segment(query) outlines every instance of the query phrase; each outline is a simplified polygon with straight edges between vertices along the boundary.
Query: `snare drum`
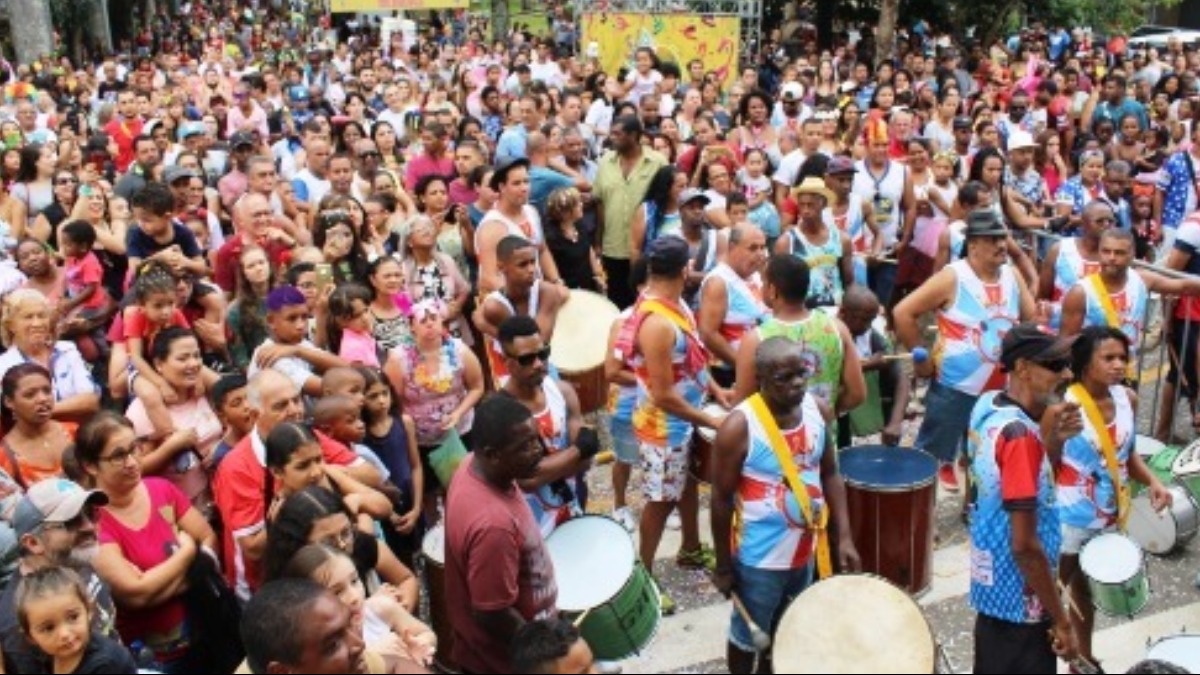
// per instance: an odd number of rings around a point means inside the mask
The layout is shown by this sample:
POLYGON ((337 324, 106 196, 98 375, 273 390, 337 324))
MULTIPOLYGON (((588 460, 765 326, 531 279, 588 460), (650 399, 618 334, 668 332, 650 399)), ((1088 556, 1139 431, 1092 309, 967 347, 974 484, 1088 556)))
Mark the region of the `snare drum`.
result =
POLYGON ((661 602, 658 589, 650 575, 638 560, 632 539, 622 526, 607 517, 590 515, 578 517, 562 524, 545 541, 554 566, 558 590, 557 607, 575 620, 583 616, 578 628, 598 660, 618 661, 637 654, 649 644, 656 634, 661 618, 661 602))
POLYGON ((1200 673, 1200 634, 1181 634, 1158 639, 1147 651, 1146 658, 1166 662, 1180 667, 1190 673, 1200 673))
POLYGON ((437 650, 435 656, 435 665, 440 672, 457 672, 457 667, 452 660, 454 635, 446 607, 445 582, 445 530, 443 524, 438 524, 429 530, 423 539, 421 552, 423 557, 428 593, 429 621, 437 639, 437 650))
POLYGON ((1153 510, 1148 492, 1133 498, 1127 526, 1128 535, 1144 550, 1154 555, 1165 555, 1185 544, 1195 536, 1200 525, 1200 508, 1190 492, 1183 485, 1172 482, 1165 485, 1172 495, 1172 505, 1160 512, 1153 510))
POLYGON ((1171 468, 1171 472, 1177 482, 1185 486, 1195 500, 1200 503, 1200 439, 1193 442, 1181 451, 1175 458, 1171 468))
POLYGON ((562 378, 573 385, 579 399, 581 413, 586 414, 605 408, 608 400, 608 387, 605 371, 609 330, 620 313, 619 309, 604 296, 589 291, 572 290, 568 300, 559 310, 551 341, 551 362, 562 378))
POLYGON ((784 612, 774 636, 773 653, 774 670, 778 673, 934 673, 937 649, 933 634, 920 608, 905 591, 880 578, 862 574, 832 576, 815 584, 800 594, 784 612), (886 649, 881 648, 881 640, 886 642, 886 649))
MULTIPOLYGON (((1150 470, 1166 485, 1171 484, 1174 480, 1172 471, 1177 459, 1181 454, 1181 449, 1174 447, 1165 446, 1160 443, 1156 446, 1149 446, 1158 448, 1154 454, 1148 456, 1142 453, 1140 447, 1138 451, 1150 470)), ((1136 496, 1145 492, 1146 486, 1137 481, 1131 481, 1132 494, 1136 496)), ((1142 443, 1144 437, 1138 436, 1138 443, 1142 443)))
POLYGON ((1094 538, 1085 545, 1080 554, 1080 566, 1086 578, 1095 607, 1108 615, 1131 617, 1140 612, 1149 601, 1149 586, 1142 551, 1134 541, 1123 535, 1115 533, 1105 533, 1094 538))
MULTIPOLYGON (((705 427, 697 427, 692 437, 692 446, 689 461, 689 474, 700 483, 712 484, 712 477, 711 473, 715 464, 713 460, 714 442, 717 430, 705 427)), ((729 415, 729 411, 718 404, 711 403, 702 407, 702 412, 707 415, 722 420, 729 415)))
POLYGON ((846 485, 847 503, 853 539, 862 559, 863 570, 879 575, 917 596, 929 589, 932 579, 937 460, 923 451, 883 446, 860 446, 843 449, 839 455, 840 469, 846 485))

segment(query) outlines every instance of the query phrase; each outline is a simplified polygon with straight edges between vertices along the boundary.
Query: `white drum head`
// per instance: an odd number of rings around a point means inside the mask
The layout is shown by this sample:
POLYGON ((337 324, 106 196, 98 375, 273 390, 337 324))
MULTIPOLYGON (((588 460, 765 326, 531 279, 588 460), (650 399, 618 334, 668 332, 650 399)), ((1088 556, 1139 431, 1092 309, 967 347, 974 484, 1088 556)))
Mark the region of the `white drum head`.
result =
POLYGON ((1160 639, 1147 650, 1146 658, 1164 661, 1178 666, 1192 673, 1200 673, 1200 634, 1181 634, 1160 639))
MULTIPOLYGON (((702 407, 702 412, 710 416, 722 421, 731 413, 727 409, 715 403, 709 403, 702 407)), ((696 433, 706 440, 712 443, 718 430, 705 427, 697 427, 696 433)))
POLYGON ((868 575, 839 575, 820 581, 797 597, 784 613, 774 639, 773 658, 776 673, 934 673, 936 648, 932 632, 919 606, 902 590, 882 579, 868 575), (885 641, 887 649, 879 648, 885 641))
POLYGON ((1153 456, 1166 447, 1163 443, 1149 436, 1137 435, 1135 438, 1135 451, 1144 458, 1148 458, 1153 456))
POLYGON ((620 313, 619 309, 604 296, 587 291, 572 290, 566 303, 562 305, 557 316, 551 341, 551 361, 558 370, 568 373, 581 373, 604 364, 607 354, 609 331, 620 313))
MULTIPOLYGON (((1164 555, 1174 548, 1178 534, 1177 524, 1169 507, 1161 512, 1155 512, 1148 494, 1143 494, 1132 499, 1130 513, 1127 524, 1128 535, 1144 550, 1155 555, 1164 555)), ((1175 499, 1182 498, 1174 486, 1170 486, 1175 499)))
POLYGON ((560 525, 545 541, 554 566, 558 590, 557 607, 562 611, 579 612, 601 605, 616 596, 628 581, 633 571, 636 558, 633 542, 627 531, 615 521, 603 516, 582 516, 560 525))
POLYGON ((1142 567, 1142 554, 1137 544, 1125 536, 1115 533, 1107 533, 1098 536, 1087 543, 1080 554, 1080 565, 1086 575, 1097 582, 1107 584, 1120 584, 1134 577, 1142 567))
POLYGON ((438 524, 429 530, 422 540, 422 553, 428 559, 439 564, 444 565, 445 559, 445 534, 444 525, 438 524))
POLYGON ((1185 479, 1200 473, 1200 441, 1195 441, 1185 448, 1175 459, 1172 466, 1172 472, 1175 477, 1185 479))

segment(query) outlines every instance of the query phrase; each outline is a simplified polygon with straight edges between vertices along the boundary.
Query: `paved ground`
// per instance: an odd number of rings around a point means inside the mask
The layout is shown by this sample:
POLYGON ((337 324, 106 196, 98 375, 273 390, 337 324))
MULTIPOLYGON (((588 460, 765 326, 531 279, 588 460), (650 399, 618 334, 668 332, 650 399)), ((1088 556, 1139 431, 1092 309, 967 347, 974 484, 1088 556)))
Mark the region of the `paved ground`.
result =
MULTIPOLYGON (((657 638, 641 656, 623 663, 625 672, 659 672, 712 673, 725 672, 724 647, 731 605, 715 593, 705 574, 678 569, 672 561, 679 544, 679 532, 668 530, 660 548, 656 571, 661 582, 680 607, 676 615, 662 620, 657 638)), ((1146 609, 1133 619, 1100 617, 1097 624, 1096 651, 1107 672, 1121 672, 1145 656, 1148 645, 1158 639, 1183 632, 1200 633, 1200 589, 1195 584, 1200 567, 1200 544, 1193 540, 1189 546, 1164 558, 1148 556, 1147 569, 1153 595, 1146 609)), ((932 589, 918 600, 936 642, 944 648, 955 672, 969 672, 972 659, 971 629, 975 618, 967 603, 969 555, 966 531, 959 518, 960 495, 939 493, 937 503, 937 538, 932 589)), ((1151 406, 1161 374, 1156 368, 1157 354, 1144 363, 1139 427, 1145 434, 1150 431, 1151 406)), ((591 512, 607 513, 611 506, 610 467, 600 467, 590 472, 591 512)), ((1195 437, 1180 414, 1175 431, 1184 441, 1195 437)), ((705 507, 701 514, 701 537, 708 541, 708 511, 705 507)), ((915 435, 918 419, 911 420, 904 436, 909 443, 915 435)), ((633 489, 629 496, 636 509, 641 497, 633 489)), ((838 607, 829 607, 829 617, 837 617, 838 607)), ((881 646, 891 637, 879 635, 881 646)), ((702 503, 707 505, 707 492, 702 492, 702 503)), ((638 485, 638 474, 635 470, 633 485, 638 485)))

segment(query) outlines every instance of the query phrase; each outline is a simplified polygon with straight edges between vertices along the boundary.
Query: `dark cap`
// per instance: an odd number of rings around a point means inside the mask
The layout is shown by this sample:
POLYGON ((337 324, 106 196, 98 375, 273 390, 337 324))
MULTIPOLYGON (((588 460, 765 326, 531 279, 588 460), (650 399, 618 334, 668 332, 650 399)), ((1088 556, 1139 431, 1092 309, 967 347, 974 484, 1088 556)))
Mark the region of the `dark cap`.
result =
POLYGON ((498 190, 500 185, 506 181, 508 173, 516 168, 522 167, 528 169, 530 165, 529 159, 524 158, 513 158, 500 163, 495 167, 489 186, 494 190, 498 190))
POLYGON ((857 172, 854 162, 851 158, 843 155, 836 155, 828 162, 825 175, 835 175, 852 174, 857 172))
POLYGON ((1073 339, 1062 338, 1050 329, 1032 322, 1016 325, 1003 338, 1001 350, 1001 364, 1005 373, 1014 370, 1018 361, 1024 359, 1043 366, 1048 366, 1060 370, 1069 366, 1073 339))
POLYGON ((972 121, 970 117, 966 116, 959 116, 954 118, 952 125, 954 130, 965 129, 972 129, 972 121))
POLYGON ((968 214, 966 218, 966 227, 964 231, 965 238, 969 239, 973 237, 1005 237, 1010 233, 996 212, 990 209, 976 209, 968 214))
POLYGON ((647 263, 650 274, 657 276, 676 276, 687 266, 689 259, 689 249, 687 241, 680 237, 672 235, 665 235, 654 240, 650 245, 647 251, 647 263))
POLYGON ((255 146, 256 144, 253 134, 244 131, 240 131, 233 134, 230 138, 230 147, 234 149, 244 146, 255 146))
POLYGON ((180 166, 170 166, 165 169, 164 174, 164 180, 169 186, 182 179, 203 178, 198 172, 192 169, 180 166))

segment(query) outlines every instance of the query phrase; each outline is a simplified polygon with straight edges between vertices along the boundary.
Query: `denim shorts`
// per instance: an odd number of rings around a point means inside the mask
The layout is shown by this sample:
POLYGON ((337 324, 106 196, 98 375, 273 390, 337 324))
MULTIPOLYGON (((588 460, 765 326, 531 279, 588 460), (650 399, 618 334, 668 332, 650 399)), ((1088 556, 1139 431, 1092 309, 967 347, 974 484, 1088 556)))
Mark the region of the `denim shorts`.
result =
POLYGON ((961 444, 969 426, 971 412, 979 397, 961 392, 935 381, 930 384, 925 400, 925 416, 920 427, 915 443, 915 447, 932 455, 941 462, 951 462, 956 459, 961 444))
MULTIPOLYGON (((736 591, 750 616, 761 629, 773 636, 784 611, 797 596, 812 584, 813 578, 813 566, 811 562, 802 568, 791 570, 773 570, 750 567, 739 563, 735 563, 736 573, 736 591)), ((738 649, 747 652, 756 652, 749 627, 735 608, 732 612, 728 640, 738 649)))
POLYGON ((641 461, 639 443, 629 422, 620 422, 614 419, 611 423, 611 435, 613 452, 617 461, 626 465, 635 465, 641 461))

